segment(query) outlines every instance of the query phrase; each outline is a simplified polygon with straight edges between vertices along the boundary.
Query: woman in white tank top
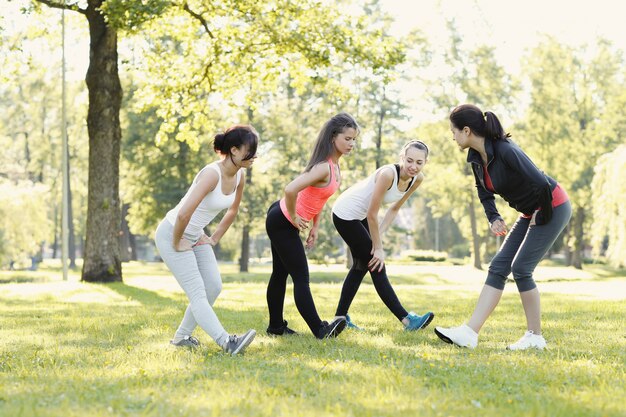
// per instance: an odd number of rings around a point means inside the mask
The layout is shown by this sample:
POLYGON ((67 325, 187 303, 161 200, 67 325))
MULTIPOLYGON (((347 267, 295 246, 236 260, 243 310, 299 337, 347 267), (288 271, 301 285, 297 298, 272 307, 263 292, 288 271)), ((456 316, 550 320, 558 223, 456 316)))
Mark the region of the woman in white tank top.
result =
POLYGON ((409 197, 421 184, 424 178, 422 170, 428 159, 428 148, 422 141, 411 141, 404 146, 401 152, 399 164, 383 166, 368 177, 342 193, 333 206, 333 221, 337 230, 349 247, 353 258, 353 264, 344 282, 336 313, 337 317, 346 317, 348 327, 360 329, 350 319, 348 312, 350 306, 368 269, 377 292, 384 303, 404 326, 405 330, 421 330, 430 323, 434 316, 432 312, 421 315, 406 311, 400 302, 388 279, 384 263, 385 256, 381 236, 392 223, 401 207, 409 197), (380 225, 378 221, 378 214, 382 204, 391 204, 380 225))
POLYGON ((188 191, 174 209, 170 210, 157 228, 155 240, 160 255, 187 295, 189 302, 182 321, 170 344, 177 346, 198 347, 200 342, 191 334, 198 324, 225 352, 233 355, 242 352, 254 339, 256 331, 250 330, 241 336, 227 334, 212 308, 214 302, 221 291, 222 283, 215 256, 212 247, 216 245, 235 219, 241 200, 245 183, 245 169, 251 167, 256 157, 258 134, 252 126, 244 125, 236 125, 215 136, 214 148, 223 158, 204 167, 195 177, 188 191), (210 237, 205 235, 203 229, 224 209, 228 209, 210 237))

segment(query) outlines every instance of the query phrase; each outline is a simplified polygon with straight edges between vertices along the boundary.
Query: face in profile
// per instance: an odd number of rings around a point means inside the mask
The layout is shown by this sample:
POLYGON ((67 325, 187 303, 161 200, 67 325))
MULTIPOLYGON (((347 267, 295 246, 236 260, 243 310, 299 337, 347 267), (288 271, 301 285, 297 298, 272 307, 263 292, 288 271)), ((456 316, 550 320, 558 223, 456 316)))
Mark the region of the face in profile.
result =
POLYGON ((334 145, 338 152, 342 154, 346 154, 350 153, 355 145, 356 139, 358 132, 353 128, 345 128, 342 132, 336 135, 333 141, 334 145))
POLYGON ((250 168, 253 164, 257 157, 256 153, 250 159, 249 154, 249 145, 243 145, 239 148, 233 147, 231 151, 234 161, 240 166, 244 168, 250 168), (247 157, 249 159, 243 159, 247 157))
POLYGON ((453 135, 453 139, 457 144, 461 150, 463 150, 469 147, 468 136, 468 132, 469 128, 461 130, 456 127, 450 122, 450 129, 453 135))

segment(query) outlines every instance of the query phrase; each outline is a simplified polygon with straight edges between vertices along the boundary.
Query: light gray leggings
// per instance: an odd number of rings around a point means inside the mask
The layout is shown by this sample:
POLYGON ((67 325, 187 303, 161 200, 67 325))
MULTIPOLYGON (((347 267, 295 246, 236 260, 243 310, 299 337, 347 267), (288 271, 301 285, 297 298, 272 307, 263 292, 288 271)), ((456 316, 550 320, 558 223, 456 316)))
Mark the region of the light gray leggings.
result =
POLYGON ((228 340, 229 335, 222 326, 212 307, 222 288, 221 278, 215 256, 211 245, 206 244, 193 247, 190 251, 177 252, 173 247, 173 225, 165 218, 159 225, 156 231, 155 242, 161 257, 176 279, 186 294, 190 302, 174 338, 175 342, 186 336, 190 336, 198 324, 218 345, 223 346, 228 340))

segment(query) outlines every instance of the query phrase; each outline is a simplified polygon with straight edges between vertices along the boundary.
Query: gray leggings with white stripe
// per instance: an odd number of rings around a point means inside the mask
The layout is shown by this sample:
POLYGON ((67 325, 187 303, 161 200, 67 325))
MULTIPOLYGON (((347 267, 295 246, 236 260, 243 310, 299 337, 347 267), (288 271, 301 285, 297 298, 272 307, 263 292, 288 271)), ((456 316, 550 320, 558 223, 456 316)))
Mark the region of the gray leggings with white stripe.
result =
POLYGON ((225 345, 229 335, 222 326, 212 307, 222 288, 221 278, 215 256, 211 245, 206 244, 193 247, 193 250, 180 252, 175 251, 172 245, 173 239, 173 225, 165 218, 159 225, 156 231, 155 241, 161 257, 176 279, 186 294, 190 302, 186 310, 182 321, 174 337, 175 342, 186 336, 190 336, 198 324, 219 346, 225 345))

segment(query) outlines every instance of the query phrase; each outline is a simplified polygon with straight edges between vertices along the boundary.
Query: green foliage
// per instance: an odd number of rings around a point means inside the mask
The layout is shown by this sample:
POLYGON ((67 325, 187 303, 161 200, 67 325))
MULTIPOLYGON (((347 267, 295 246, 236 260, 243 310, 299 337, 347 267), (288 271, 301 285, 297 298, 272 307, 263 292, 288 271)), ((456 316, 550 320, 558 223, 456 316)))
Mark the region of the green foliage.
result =
MULTIPOLYGON (((425 183, 426 195, 430 200, 428 205, 436 218, 449 213, 456 222, 463 236, 469 241, 473 241, 475 265, 479 266, 480 248, 490 232, 481 207, 475 194, 475 180, 466 162, 466 153, 458 153, 456 144, 452 140, 447 116, 442 122, 422 125, 417 129, 418 135, 426 140, 433 150, 427 170, 430 175, 425 183), (471 218, 476 218, 476 230, 472 230, 471 218)), ((519 82, 506 72, 501 64, 496 60, 494 47, 482 45, 472 50, 465 50, 463 42, 452 21, 448 25, 451 39, 450 48, 444 54, 446 63, 450 68, 450 73, 444 75, 431 92, 432 99, 439 107, 450 110, 455 106, 462 103, 473 103, 486 110, 494 111, 502 116, 510 113, 508 107, 512 105, 520 88, 519 82), (447 89, 439 89, 442 85, 452 87, 451 91, 447 89)), ((506 222, 513 216, 512 212, 501 199, 497 199, 496 204, 506 222)))
POLYGON ((380 31, 368 24, 368 16, 343 15, 339 6, 305 0, 295 1, 279 0, 268 2, 226 0, 218 2, 194 1, 188 3, 187 11, 171 9, 160 19, 147 23, 146 33, 154 34, 142 42, 134 42, 135 53, 143 57, 132 65, 146 85, 137 97, 140 105, 156 105, 159 109, 158 115, 163 121, 156 140, 161 143, 170 136, 192 143, 206 129, 212 131, 216 114, 241 113, 242 106, 256 111, 264 100, 264 93, 276 91, 286 78, 299 94, 312 82, 337 93, 342 90, 341 80, 330 76, 338 65, 353 65, 375 72, 391 67, 405 58, 395 38, 381 37, 380 31))
POLYGON ((167 141, 156 147, 152 139, 158 129, 159 120, 154 111, 146 111, 139 113, 130 111, 125 114, 124 122, 125 126, 124 144, 122 148, 122 200, 130 205, 128 220, 132 233, 152 235, 158 223, 181 199, 189 187, 196 173, 206 164, 217 158, 212 149, 208 137, 198 138, 202 152, 193 152, 187 143, 175 141, 167 141))
MULTIPOLYGON (((3 81, 0 87, 0 105, 4 110, 0 115, 0 147, 4 150, 0 155, 0 174, 15 184, 25 182, 46 192, 44 209, 48 218, 43 228, 47 234, 36 244, 51 244, 60 236, 61 173, 61 137, 60 28, 57 24, 51 25, 48 20, 49 16, 45 13, 29 15, 28 25, 2 35, 2 42, 8 45, 0 52, 6 61, 2 73, 3 81)), ((70 181, 72 194, 73 224, 76 235, 83 236, 86 211, 87 177, 87 136, 85 118, 87 107, 87 98, 82 80, 75 80, 69 72, 67 83, 67 126, 70 160, 70 181)), ((84 32, 76 28, 78 16, 66 16, 67 37, 81 36, 84 32)), ((58 11, 45 11, 55 15, 58 11)))
POLYGON ((626 175, 626 145, 621 145, 612 152, 604 155, 598 160, 591 187, 592 193, 592 215, 591 240, 595 252, 598 256, 604 252, 613 266, 626 266, 626 223, 624 219, 626 215, 626 184, 623 179, 626 175), (605 247, 605 238, 607 242, 605 247))
POLYGON ((100 9, 103 13, 108 24, 114 28, 133 33, 139 31, 141 25, 147 21, 154 19, 161 15, 167 8, 172 6, 172 2, 165 0, 144 0, 140 1, 134 0, 107 0, 102 2, 100 9))
MULTIPOLYGON (((409 137, 425 140, 432 150, 424 184, 408 203, 417 220, 415 230, 393 227, 384 242, 393 254, 407 248, 432 248, 433 219, 437 218, 448 236, 444 249, 457 242, 461 254, 467 245, 460 240, 476 239, 489 255, 493 244, 463 155, 450 139, 447 118, 439 123, 423 123, 404 134, 400 129, 408 111, 395 84, 399 79, 418 80, 426 76, 425 66, 439 51, 428 49, 428 35, 416 31, 399 40, 390 35, 393 23, 377 1, 335 2, 272 0, 266 3, 250 0, 194 0, 187 2, 108 0, 100 7, 110 25, 119 30, 121 74, 125 93, 123 116, 122 200, 131 204, 129 219, 133 232, 151 235, 158 221, 183 195, 198 169, 215 159, 211 146, 212 135, 233 123, 250 122, 261 132, 260 157, 250 174, 239 216, 223 242, 228 257, 236 257, 244 226, 250 231, 254 242, 266 242, 263 220, 269 203, 281 197, 283 187, 302 170, 318 131, 327 118, 338 111, 350 111, 363 127, 356 151, 342 160, 343 190, 371 172, 377 164, 395 162, 399 146, 409 137), (473 198, 477 224, 476 236, 472 235, 468 213, 473 198)), ((606 238, 611 246, 620 240, 607 237, 605 225, 599 224, 592 177, 608 170, 602 157, 626 141, 626 90, 623 53, 602 38, 583 48, 573 48, 546 37, 523 61, 529 104, 516 102, 521 82, 503 69, 491 45, 468 49, 454 22, 450 22, 450 46, 443 54, 447 66, 419 99, 433 101, 436 114, 446 113, 454 104, 469 101, 496 112, 536 164, 564 185, 577 209, 581 209, 584 235, 566 238, 582 247, 590 239, 601 252, 606 238)), ((1 175, 11 180, 40 183, 49 189, 48 220, 59 223, 60 177, 60 97, 59 68, 60 34, 57 12, 34 2, 24 9, 41 11, 29 14, 29 25, 18 32, 7 31, 3 15, 0 21, 1 104, 5 110, 0 117, 1 175)), ((84 235, 87 185, 87 134, 84 120, 88 103, 83 83, 70 78, 68 97, 72 195, 77 234, 84 235)), ((325 214, 318 247, 309 255, 318 261, 337 254, 336 232, 325 214)), ((68 39, 89 38, 82 14, 66 13, 68 39)), ((510 226, 517 215, 498 199, 498 208, 510 226)), ((602 187, 615 188, 605 176, 597 180, 602 187)), ((54 231, 50 228, 46 241, 54 240, 54 231)), ((623 224, 622 217, 614 217, 615 224, 623 224)))
POLYGON ((509 108, 514 102, 515 96, 521 88, 520 82, 506 72, 502 64, 497 61, 494 46, 483 45, 471 50, 466 49, 461 36, 456 29, 454 21, 449 21, 448 26, 451 40, 449 50, 444 52, 446 64, 451 68, 451 73, 445 75, 432 94, 433 99, 439 107, 450 110, 455 106, 462 103, 471 103, 485 109, 489 109, 499 114, 511 112, 509 108), (452 86, 452 92, 445 90, 441 91, 439 86, 452 86))
MULTIPOLYGON (((281 197, 284 186, 302 171, 321 125, 335 112, 357 110, 359 88, 345 89, 346 82, 354 78, 353 73, 359 71, 361 84, 374 75, 378 81, 391 77, 390 69, 405 59, 400 43, 385 32, 390 22, 380 26, 381 11, 373 2, 363 15, 350 15, 350 19, 341 13, 342 4, 334 6, 313 1, 279 1, 266 3, 252 1, 190 2, 178 8, 170 8, 161 18, 146 23, 146 30, 125 40, 142 59, 127 59, 123 61, 132 79, 126 125, 124 152, 124 201, 132 202, 129 214, 131 230, 141 233, 151 232, 167 210, 177 203, 197 170, 212 159, 197 153, 209 147, 212 135, 231 124, 245 122, 253 124, 261 135, 259 158, 248 175, 248 181, 238 218, 224 239, 227 246, 240 239, 236 235, 246 227, 253 237, 265 234, 263 219, 270 203, 281 197), (172 159, 177 170, 168 169, 172 159)), ((314 259, 337 247, 330 237, 336 235, 331 224, 324 219, 318 246, 311 255, 314 259)), ((353 162, 352 167, 366 168, 361 164, 353 162)))
POLYGON ((624 61, 620 53, 616 53, 607 41, 597 40, 597 53, 592 57, 585 47, 574 48, 563 45, 551 38, 547 38, 530 52, 526 67, 531 83, 531 101, 523 123, 519 127, 519 141, 537 165, 562 184, 570 196, 574 210, 583 212, 573 216, 567 245, 581 257, 580 253, 588 240, 587 236, 592 220, 590 216, 593 170, 601 155, 612 150, 620 143, 624 142, 623 132, 618 129, 624 126, 626 119, 621 109, 626 95, 626 84, 621 70, 624 61))
POLYGON ((0 265, 4 266, 12 261, 19 262, 37 253, 40 249, 40 245, 51 233, 51 223, 47 218, 47 199, 48 191, 43 185, 26 182, 14 183, 6 181, 0 181, 0 234, 3 243, 0 247, 0 265))

